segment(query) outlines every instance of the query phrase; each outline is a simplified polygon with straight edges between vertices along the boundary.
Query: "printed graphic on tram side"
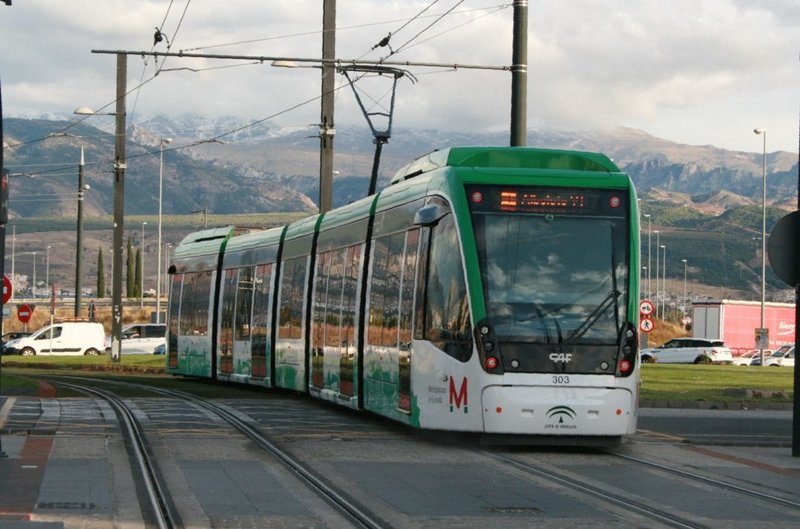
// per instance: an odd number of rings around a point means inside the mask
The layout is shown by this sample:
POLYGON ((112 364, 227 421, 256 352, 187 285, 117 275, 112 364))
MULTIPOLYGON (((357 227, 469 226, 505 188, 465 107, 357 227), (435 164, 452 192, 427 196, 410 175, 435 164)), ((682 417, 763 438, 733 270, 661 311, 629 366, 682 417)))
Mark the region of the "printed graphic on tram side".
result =
POLYGON ((450 375, 449 384, 449 405, 451 414, 456 409, 460 410, 463 403, 463 410, 466 415, 468 412, 468 394, 467 390, 468 386, 467 378, 463 377, 460 385, 458 389, 456 389, 455 379, 450 375))

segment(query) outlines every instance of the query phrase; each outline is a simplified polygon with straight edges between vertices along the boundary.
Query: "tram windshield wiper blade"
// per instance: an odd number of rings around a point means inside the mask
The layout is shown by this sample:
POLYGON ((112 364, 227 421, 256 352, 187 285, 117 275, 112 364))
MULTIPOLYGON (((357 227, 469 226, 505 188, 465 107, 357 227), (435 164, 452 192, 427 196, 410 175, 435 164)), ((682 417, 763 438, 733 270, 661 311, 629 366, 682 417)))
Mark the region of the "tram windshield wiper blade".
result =
POLYGON ((614 288, 606 297, 586 318, 586 319, 568 335, 564 343, 574 343, 584 335, 600 318, 612 305, 616 307, 617 303, 617 299, 622 293, 614 288))

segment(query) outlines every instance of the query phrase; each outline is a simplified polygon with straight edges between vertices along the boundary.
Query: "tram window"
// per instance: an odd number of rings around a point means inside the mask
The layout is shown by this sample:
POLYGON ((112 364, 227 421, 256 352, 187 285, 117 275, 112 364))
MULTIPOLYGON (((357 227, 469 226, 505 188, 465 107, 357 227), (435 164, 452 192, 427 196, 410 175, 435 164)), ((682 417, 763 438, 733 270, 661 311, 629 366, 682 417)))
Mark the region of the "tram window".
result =
POLYGON ((204 336, 208 334, 208 310, 211 285, 211 271, 195 272, 185 274, 183 280, 184 286, 181 297, 180 334, 185 335, 204 336))
POLYGON ((307 267, 307 255, 285 261, 281 289, 279 338, 288 339, 298 339, 303 337, 303 330, 302 326, 303 316, 304 287, 307 267))
POLYGON ((236 300, 236 287, 238 272, 236 269, 230 269, 225 271, 221 312, 221 326, 219 341, 221 355, 228 355, 232 354, 233 344, 233 323, 236 300))
POLYGON ((168 318, 169 330, 169 334, 168 351, 170 355, 170 367, 177 367, 177 339, 179 332, 180 310, 180 304, 182 292, 183 274, 173 274, 171 284, 171 294, 169 300, 168 318))
POLYGON ((379 238, 373 242, 375 251, 374 255, 370 297, 370 330, 368 338, 370 344, 392 347, 399 347, 398 339, 401 343, 411 343, 411 330, 414 272, 416 261, 418 229, 407 232, 401 232, 379 238))
POLYGON ((261 377, 266 376, 266 360, 271 337, 269 320, 270 314, 270 307, 269 302, 270 298, 271 280, 273 264, 258 265, 255 270, 252 328, 252 355, 253 375, 261 377))
POLYGON ((471 324, 467 299, 467 292, 461 259, 460 245, 452 214, 447 214, 429 232, 429 247, 424 274, 424 300, 422 318, 422 337, 429 340, 446 353, 461 361, 469 360, 472 352, 471 324))
POLYGON ((254 266, 241 268, 239 271, 235 319, 235 340, 244 341, 250 340, 251 329, 252 307, 253 293, 254 287, 253 276, 254 266))

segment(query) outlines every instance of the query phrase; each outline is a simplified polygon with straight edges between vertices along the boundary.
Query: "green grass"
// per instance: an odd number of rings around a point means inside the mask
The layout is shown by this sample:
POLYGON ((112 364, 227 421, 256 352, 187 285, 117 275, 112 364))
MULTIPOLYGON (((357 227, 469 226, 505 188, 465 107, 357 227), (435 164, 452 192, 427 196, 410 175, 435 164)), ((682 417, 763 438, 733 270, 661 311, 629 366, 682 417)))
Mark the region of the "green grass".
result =
POLYGON ((640 394, 642 399, 660 399, 684 401, 719 401, 723 402, 742 401, 741 397, 724 394, 726 389, 744 389, 766 391, 783 391, 788 397, 770 399, 774 402, 791 402, 793 391, 793 369, 780 367, 723 366, 713 365, 687 365, 645 364, 641 370, 642 385, 640 394))
MULTIPOLYGON (((37 380, 63 375, 103 377, 115 380, 131 380, 135 382, 186 390, 207 397, 246 395, 250 398, 265 391, 254 387, 238 388, 213 384, 200 380, 186 379, 164 375, 165 356, 148 355, 124 355, 119 363, 111 362, 110 357, 101 355, 96 357, 14 357, 10 356, 2 357, 2 376, 1 387, 3 395, 36 395, 37 380)), ((791 402, 793 394, 793 368, 776 367, 644 364, 642 368, 641 398, 651 400, 731 402, 747 400, 739 396, 725 394, 727 389, 744 389, 764 391, 784 392, 784 397, 770 398, 770 402, 791 402)))

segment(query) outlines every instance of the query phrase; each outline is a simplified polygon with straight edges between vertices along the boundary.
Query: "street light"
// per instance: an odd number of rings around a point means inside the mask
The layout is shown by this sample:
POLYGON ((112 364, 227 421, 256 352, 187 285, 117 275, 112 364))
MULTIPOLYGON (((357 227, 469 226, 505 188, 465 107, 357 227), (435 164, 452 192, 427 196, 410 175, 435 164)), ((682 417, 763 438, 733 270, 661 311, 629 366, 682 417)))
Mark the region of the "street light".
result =
POLYGON ((10 302, 14 300, 14 285, 16 284, 15 271, 15 253, 16 231, 16 225, 12 225, 12 247, 11 270, 11 276, 12 286, 10 302))
MULTIPOLYGON (((84 146, 81 144, 80 159, 78 170, 77 215, 76 232, 75 284, 75 293, 74 316, 80 318, 82 299, 82 270, 83 228, 83 211, 84 191, 90 189, 90 186, 84 184, 84 146)), ((78 139, 82 137, 64 132, 56 132, 47 134, 46 138, 63 137, 68 137, 78 139)), ((75 110, 76 114, 88 115, 95 114, 92 110, 87 107, 81 107, 75 110)))
MULTIPOLYGON (((762 128, 755 128, 753 132, 757 135, 763 135, 762 166, 762 218, 761 241, 761 289, 760 312, 760 332, 759 337, 766 335, 768 341, 768 336, 765 326, 765 278, 766 256, 766 144, 767 130, 762 128)), ((757 344, 761 361, 760 365, 764 367, 764 346, 763 339, 759 339, 757 344)))
POLYGON ((144 259, 145 245, 144 240, 146 221, 143 221, 141 231, 142 230, 140 244, 141 242, 140 261, 140 309, 143 309, 144 289, 144 259))
POLYGON ((37 298, 36 293, 36 251, 32 252, 33 258, 33 279, 32 294, 34 299, 35 299, 37 298))
MULTIPOLYGON (((112 362, 121 362, 121 349, 123 316, 122 297, 122 263, 124 228, 124 176, 127 165, 125 161, 126 115, 127 55, 118 52, 116 64, 116 79, 115 118, 114 181, 113 244, 112 287, 111 355, 112 362)), ((92 109, 85 107, 79 107, 74 113, 81 115, 92 115, 96 114, 92 109)))
POLYGON ((46 248, 46 289, 49 289, 50 284, 49 277, 50 257, 50 253, 51 245, 47 245, 46 248))
POLYGON ((161 323, 160 318, 161 312, 160 308, 161 294, 161 258, 162 236, 162 216, 163 182, 163 153, 164 145, 172 142, 172 138, 164 138, 160 140, 160 156, 159 179, 158 221, 157 238, 157 274, 156 303, 156 323, 161 323))
POLYGON ((660 237, 660 233, 658 229, 653 232, 656 234, 657 241, 656 246, 656 269, 655 298, 656 317, 659 317, 659 310, 660 306, 659 297, 659 289, 660 267, 660 243, 659 245, 660 237))
POLYGON ((664 290, 664 294, 662 310, 662 319, 666 320, 666 297, 667 293, 666 282, 666 245, 660 245, 663 260, 662 273, 662 287, 664 290))
POLYGON ((85 165, 84 156, 84 147, 81 145, 81 151, 78 178, 77 219, 76 230, 76 264, 75 287, 75 294, 74 317, 80 317, 82 300, 82 276, 83 224, 83 213, 84 191, 89 189, 89 185, 84 185, 84 169, 85 165))
POLYGON ((682 259, 684 266, 684 302, 683 307, 684 305, 683 313, 685 318, 688 312, 687 284, 687 270, 688 264, 687 259, 682 259))
POLYGON ((651 214, 645 214, 644 216, 648 221, 648 255, 647 278, 647 284, 648 298, 652 297, 651 282, 651 220, 651 214))

